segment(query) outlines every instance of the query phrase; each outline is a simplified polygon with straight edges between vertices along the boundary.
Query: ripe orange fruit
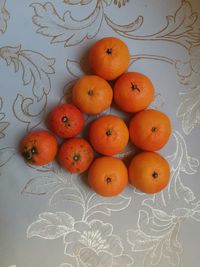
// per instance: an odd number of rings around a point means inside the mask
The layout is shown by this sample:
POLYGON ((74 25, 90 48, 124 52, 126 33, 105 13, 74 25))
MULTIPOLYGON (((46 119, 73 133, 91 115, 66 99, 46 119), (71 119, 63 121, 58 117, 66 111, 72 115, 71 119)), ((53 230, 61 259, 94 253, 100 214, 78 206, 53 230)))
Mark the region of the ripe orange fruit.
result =
POLYGON ((82 113, 73 105, 69 104, 62 104, 57 106, 49 113, 47 122, 50 129, 57 135, 62 138, 69 138, 74 136, 80 133, 83 128, 84 124, 84 117, 82 113))
POLYGON ((171 124, 169 119, 168 116, 161 112, 156 110, 145 110, 136 114, 132 119, 129 126, 129 130, 130 138, 133 144, 142 149, 148 151, 153 151, 161 149, 167 142, 170 136, 171 132, 171 124))
POLYGON ((103 79, 100 77, 93 75, 86 75, 79 79, 73 88, 72 93, 72 98, 73 102, 81 111, 92 115, 100 113, 110 106, 112 101, 113 93, 112 89, 108 82, 103 79))
POLYGON ((34 165, 42 165, 47 164, 52 161, 53 161, 56 155, 57 151, 57 143, 56 139, 50 132, 43 130, 39 130, 37 131, 33 131, 29 133, 21 140, 20 145, 20 151, 27 162, 34 165))
POLYGON ((116 82, 114 86, 114 100, 117 105, 123 110, 127 112, 137 112, 147 108, 152 101, 154 97, 154 88, 152 83, 148 77, 142 74, 135 72, 129 72, 124 74, 116 81, 116 82))
POLYGON ((135 156, 130 163, 128 171, 129 171, 129 179, 131 184, 138 189, 145 193, 153 194, 159 192, 166 187, 169 181, 170 175, 170 170, 168 162, 161 156, 158 154, 154 152, 142 152, 135 156))
POLYGON ((92 69, 96 75, 98 75, 106 80, 114 80, 127 70, 130 61, 130 57, 129 50, 126 44, 121 40, 114 37, 106 37, 96 42, 91 48, 89 52, 89 63, 92 69))
POLYGON ((126 167, 122 160, 118 159, 119 158, 107 157, 100 157, 95 160, 92 164, 89 169, 88 176, 88 182, 92 189, 97 193, 103 196, 114 196, 122 192, 127 185, 128 183, 128 172, 126 167))
POLYGON ((87 170, 93 160, 94 155, 93 150, 89 143, 85 140, 81 138, 71 138, 62 144, 61 148, 59 149, 58 158, 59 163, 67 170, 70 172, 75 173, 81 173, 87 170))
POLYGON ((92 145, 96 151, 104 155, 110 156, 118 153, 122 151, 126 146, 128 142, 129 136, 128 128, 127 127, 124 121, 116 116, 112 115, 105 115, 93 121, 89 130, 89 138, 92 145))

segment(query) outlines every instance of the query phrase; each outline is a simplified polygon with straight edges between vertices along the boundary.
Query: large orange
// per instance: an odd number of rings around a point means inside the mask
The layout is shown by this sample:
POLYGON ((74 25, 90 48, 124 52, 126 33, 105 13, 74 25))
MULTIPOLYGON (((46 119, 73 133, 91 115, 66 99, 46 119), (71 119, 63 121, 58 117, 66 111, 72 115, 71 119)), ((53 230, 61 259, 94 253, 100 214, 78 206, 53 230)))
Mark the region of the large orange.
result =
POLYGON ((95 160, 92 164, 89 169, 88 176, 88 182, 89 184, 95 192, 103 196, 114 196, 122 192, 127 185, 128 183, 128 172, 126 167, 122 160, 118 159, 119 158, 107 157, 100 157, 95 160))
POLYGON ((147 108, 152 101, 154 97, 154 88, 152 83, 148 77, 140 73, 134 72, 129 72, 124 74, 116 81, 116 82, 114 86, 114 100, 117 105, 123 110, 127 112, 137 112, 147 108))
POLYGON ((133 144, 142 149, 148 151, 155 151, 161 149, 167 142, 170 136, 171 132, 171 124, 169 119, 168 116, 161 112, 157 110, 145 110, 136 114, 132 119, 130 123, 129 128, 130 138, 133 144))
POLYGON ((88 75, 84 76, 78 80, 73 88, 72 95, 72 99, 74 104, 83 112, 93 115, 100 113, 110 106, 112 101, 113 93, 112 89, 108 82, 101 78, 97 76, 93 75, 88 75))
POLYGON ((62 144, 61 148, 59 149, 58 158, 59 162, 64 168, 70 172, 75 173, 81 173, 87 170, 93 159, 94 155, 93 150, 89 143, 85 140, 81 138, 71 138, 62 144))
POLYGON ((133 157, 133 158, 129 166, 129 179, 131 184, 142 192, 151 194, 159 192, 163 189, 165 188, 169 181, 170 175, 170 170, 168 162, 161 156, 158 154, 154 152, 143 152, 133 157))
POLYGON ((49 132, 44 130, 36 130, 38 131, 33 131, 29 133, 21 140, 20 145, 20 151, 27 162, 34 165, 42 165, 47 164, 54 160, 55 157, 57 152, 57 147, 58 147, 56 138, 49 132))
POLYGON ((54 133, 62 138, 70 138, 80 133, 83 128, 84 124, 84 117, 82 113, 73 105, 69 104, 62 104, 53 108, 53 110, 49 113, 48 118, 48 125, 49 127, 54 133))
POLYGON ((127 127, 124 121, 116 116, 112 115, 105 115, 101 117, 92 122, 91 126, 89 130, 89 138, 92 145, 97 152, 102 154, 105 155, 110 156, 118 153, 122 151, 126 146, 128 142, 129 136, 128 128, 127 127))
POLYGON ((91 48, 89 54, 89 62, 91 67, 95 74, 99 75, 100 76, 106 80, 114 80, 127 70, 130 60, 130 56, 129 51, 127 46, 122 40, 112 37, 106 37, 96 42, 91 48))

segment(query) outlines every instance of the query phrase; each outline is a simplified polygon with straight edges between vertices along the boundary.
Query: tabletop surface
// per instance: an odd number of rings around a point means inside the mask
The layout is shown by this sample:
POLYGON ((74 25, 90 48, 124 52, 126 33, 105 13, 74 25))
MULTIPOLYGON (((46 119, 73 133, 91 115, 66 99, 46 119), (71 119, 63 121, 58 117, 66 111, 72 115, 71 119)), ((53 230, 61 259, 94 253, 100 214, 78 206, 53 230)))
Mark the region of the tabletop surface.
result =
MULTIPOLYGON (((199 0, 81 0, 25 0, 0 0, 0 186, 0 267, 143 267, 157 266, 162 267, 199 267, 200 227, 200 172, 199 168, 200 148, 199 140, 200 106, 200 4, 199 0), (169 160, 171 168, 171 178, 168 187, 161 193, 154 195, 143 194, 129 186, 121 195, 111 198, 104 198, 97 195, 85 184, 85 175, 73 175, 63 170, 56 162, 40 167, 33 167, 25 163, 18 151, 19 140, 28 132, 34 129, 46 129, 44 122, 46 115, 51 108, 61 102, 70 101, 70 90, 75 81, 85 73, 88 73, 87 56, 88 48, 97 40, 106 36, 114 36, 120 38, 127 43, 131 56, 129 71, 137 71, 146 74, 154 83, 156 94, 151 107, 165 112, 171 119, 173 127, 173 133, 168 144, 159 152, 169 160)), ((117 156, 122 158, 134 154, 135 148, 130 145, 125 151, 117 156)), ((115 107, 110 107, 104 114, 116 113, 115 107)), ((118 113, 125 119, 126 114, 118 113)), ((87 117, 87 122, 95 118, 87 117)))

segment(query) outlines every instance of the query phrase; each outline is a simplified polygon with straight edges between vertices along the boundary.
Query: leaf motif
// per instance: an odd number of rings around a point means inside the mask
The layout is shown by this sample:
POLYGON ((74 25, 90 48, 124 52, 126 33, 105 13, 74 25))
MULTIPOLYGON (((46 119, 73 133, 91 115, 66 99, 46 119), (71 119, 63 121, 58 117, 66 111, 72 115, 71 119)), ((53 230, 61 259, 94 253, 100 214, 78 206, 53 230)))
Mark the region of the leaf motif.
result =
POLYGON ((3 101, 1 97, 0 98, 0 139, 4 137, 5 137, 5 135, 4 130, 11 124, 8 122, 3 121, 3 120, 5 117, 5 113, 1 112, 3 108, 3 101))
POLYGON ((57 190, 52 196, 50 200, 50 204, 53 205, 57 205, 59 203, 65 202, 70 203, 68 202, 73 202, 82 206, 84 205, 82 196, 78 189, 74 187, 65 187, 67 188, 62 188, 57 190))
POLYGON ((105 17, 107 24, 116 32, 122 36, 132 39, 137 40, 159 40, 172 42, 177 43, 188 49, 193 46, 200 43, 200 31, 196 29, 197 13, 192 12, 191 4, 187 1, 182 1, 180 6, 173 16, 171 15, 166 17, 167 22, 165 27, 159 31, 159 32, 147 35, 134 35, 134 31, 141 27, 143 23, 143 18, 140 16, 133 22, 127 25, 117 25, 106 16, 105 17))
POLYGON ((198 222, 200 222, 200 210, 196 210, 196 212, 195 210, 191 216, 192 218, 198 222))
POLYGON ((126 197, 122 195, 119 195, 115 197, 110 198, 102 197, 98 195, 95 193, 93 193, 90 197, 88 203, 88 209, 86 213, 87 216, 86 217, 88 218, 96 213, 102 213, 109 216, 111 215, 111 211, 120 211, 128 207, 131 201, 131 197, 126 197))
POLYGON ((174 16, 168 16, 166 17, 167 21, 167 24, 165 28, 154 37, 162 37, 160 38, 165 37, 164 38, 178 43, 181 44, 187 48, 189 48, 194 44, 199 43, 200 32, 199 31, 195 37, 192 33, 195 33, 195 29, 194 25, 197 20, 198 15, 192 11, 192 9, 191 4, 187 1, 182 1, 182 3, 178 10, 176 12, 174 16))
POLYGON ((177 131, 173 134, 176 140, 176 150, 174 154, 170 156, 171 160, 171 167, 172 171, 174 171, 178 169, 181 171, 182 171, 189 175, 194 174, 197 172, 197 167, 199 166, 199 162, 198 159, 192 158, 188 155, 188 151, 187 148, 186 143, 182 135, 177 131))
POLYGON ((5 32, 7 28, 7 23, 10 17, 9 13, 5 6, 7 0, 0 0, 0 31, 1 33, 5 33, 5 32))
POLYGON ((56 43, 63 42, 65 47, 75 45, 82 42, 85 39, 91 39, 95 37, 99 30, 102 22, 103 16, 103 10, 102 6, 101 1, 97 1, 96 7, 90 15, 82 20, 78 20, 73 17, 70 11, 65 12, 62 19, 58 14, 54 7, 52 3, 47 3, 43 5, 38 3, 35 3, 31 5, 34 9, 35 14, 33 17, 33 23, 39 27, 37 33, 50 37, 52 36, 51 43, 56 43))
POLYGON ((167 26, 164 32, 163 32, 166 36, 166 34, 175 35, 180 35, 185 33, 191 30, 191 26, 194 24, 197 19, 198 16, 197 13, 193 13, 192 8, 189 2, 187 1, 183 1, 182 4, 175 14, 175 16, 167 16, 167 26))
POLYGON ((178 193, 178 195, 180 199, 186 201, 188 203, 189 203, 195 200, 195 197, 193 191, 188 187, 184 185, 183 184, 180 179, 180 176, 177 177, 175 188, 176 186, 176 190, 178 193))
POLYGON ((179 106, 177 110, 177 117, 182 118, 182 127, 185 134, 190 134, 193 128, 198 124, 200 124, 200 86, 195 87, 197 88, 191 90, 187 93, 184 95, 184 99, 183 100, 179 106))
POLYGON ((66 62, 66 66, 68 71, 73 77, 78 78, 79 78, 84 75, 84 72, 81 70, 79 62, 73 60, 69 60, 69 58, 66 62))
POLYGON ((173 210, 172 215, 178 217, 185 217, 189 215, 190 213, 190 209, 184 208, 177 208, 173 210))
POLYGON ((176 223, 171 233, 170 238, 170 247, 171 251, 173 251, 177 253, 182 253, 182 248, 181 244, 178 240, 178 236, 180 229, 180 223, 176 223))
POLYGON ((28 227, 27 232, 27 238, 30 238, 34 236, 37 236, 41 238, 48 239, 52 239, 50 240, 56 239, 62 236, 67 233, 71 230, 73 229, 74 222, 74 218, 70 215, 64 212, 56 212, 54 213, 47 212, 39 214, 39 219, 34 222, 28 227))
POLYGON ((153 101, 149 108, 152 109, 162 109, 163 105, 164 107, 165 101, 163 97, 162 97, 160 93, 155 93, 155 96, 153 101))
POLYGON ((28 84, 32 83, 32 88, 34 96, 37 98, 37 102, 41 100, 45 94, 47 95, 51 89, 51 85, 49 75, 54 74, 54 70, 53 66, 56 60, 52 58, 48 58, 41 54, 37 52, 29 50, 22 50, 21 47, 22 46, 14 47, 7 46, 0 49, 0 57, 6 61, 7 65, 13 64, 16 72, 21 70, 22 74, 22 80, 24 85, 28 85, 28 84))
POLYGON ((44 195, 48 193, 54 189, 56 188, 56 187, 59 183, 58 179, 55 177, 42 176, 38 176, 31 179, 27 182, 21 193, 22 194, 42 195, 44 195))
POLYGON ((132 251, 136 252, 143 251, 152 250, 157 244, 159 240, 159 239, 151 237, 147 235, 142 231, 138 230, 128 230, 127 233, 127 240, 130 245, 131 243, 132 249, 132 251))
POLYGON ((153 249, 152 254, 152 265, 158 265, 160 263, 162 255, 162 252, 164 240, 160 240, 155 248, 153 249))
POLYGON ((163 221, 171 221, 172 218, 167 213, 162 210, 160 210, 152 208, 152 212, 153 214, 158 220, 163 221))
POLYGON ((16 118, 20 121, 27 124, 27 131, 29 131, 36 127, 37 126, 43 121, 43 117, 42 115, 44 114, 46 110, 47 100, 47 95, 43 95, 45 96, 38 102, 34 100, 36 99, 30 98, 24 98, 24 96, 18 93, 13 103, 13 112, 16 118), (34 114, 32 110, 36 111, 35 112, 34 114))
POLYGON ((191 189, 183 184, 180 177, 180 173, 183 172, 189 175, 195 174, 199 165, 199 163, 198 159, 193 158, 188 155, 188 150, 186 144, 186 143, 183 137, 180 133, 176 131, 173 134, 175 138, 176 142, 176 149, 175 153, 170 156, 168 156, 168 161, 170 162, 171 168, 171 180, 167 189, 168 195, 168 200, 167 198, 164 200, 169 201, 175 201, 178 206, 178 202, 180 203, 180 207, 182 207, 182 203, 186 202, 186 204, 190 204, 190 208, 192 208, 191 204, 189 203, 195 200, 195 198, 194 194, 191 189))
POLYGON ((0 151, 0 167, 1 167, 7 163, 16 153, 16 149, 8 147, 4 147, 6 148, 1 148, 0 151))
POLYGON ((91 0, 64 0, 63 2, 66 4, 74 5, 81 4, 82 5, 86 5, 90 3, 91 2, 93 1, 91 0))
POLYGON ((9 125, 9 123, 7 122, 0 122, 0 139, 4 137, 5 137, 4 131, 9 125))
POLYGON ((142 26, 143 22, 143 18, 142 16, 138 16, 136 20, 126 25, 119 25, 115 23, 106 15, 105 14, 105 19, 108 25, 115 31, 119 33, 121 32, 126 33, 131 33, 137 30, 142 26))

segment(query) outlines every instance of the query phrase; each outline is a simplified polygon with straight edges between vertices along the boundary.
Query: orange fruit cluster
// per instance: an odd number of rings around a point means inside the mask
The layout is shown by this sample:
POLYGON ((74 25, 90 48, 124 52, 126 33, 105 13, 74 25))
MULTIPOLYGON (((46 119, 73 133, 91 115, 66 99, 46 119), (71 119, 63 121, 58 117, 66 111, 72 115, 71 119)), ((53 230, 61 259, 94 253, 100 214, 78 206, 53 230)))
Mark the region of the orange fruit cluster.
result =
POLYGON ((79 79, 74 86, 72 92, 72 98, 73 104, 66 103, 56 106, 48 115, 47 121, 48 127, 54 134, 61 138, 68 139, 58 148, 57 141, 53 134, 48 131, 34 131, 26 135, 22 140, 20 144, 20 150, 26 161, 32 164, 39 165, 46 164, 54 160, 58 149, 58 162, 68 171, 74 173, 81 173, 88 170, 88 183, 94 191, 103 196, 113 196, 122 192, 127 185, 129 180, 132 185, 143 192, 152 194, 160 191, 167 185, 170 175, 170 169, 168 163, 162 156, 155 152, 163 147, 167 142, 171 133, 171 124, 168 116, 158 110, 146 109, 150 104, 154 98, 154 87, 150 79, 141 73, 133 72, 126 72, 130 61, 130 56, 128 47, 123 41, 113 37, 106 37, 96 42, 91 48, 89 52, 89 61, 93 74, 84 76, 79 79), (89 141, 82 138, 74 137, 82 132, 84 125, 84 118, 83 113, 90 115, 100 114, 111 105, 113 100, 119 109, 130 113, 134 113, 128 128, 125 121, 115 115, 104 115, 92 121, 88 133, 89 141), (128 167, 125 164, 121 159, 113 156, 123 151, 126 147, 129 140, 129 136, 132 143, 142 151, 133 157, 128 167), (94 151, 102 155, 94 159, 94 151), (113 89, 108 81, 115 80, 113 89))

